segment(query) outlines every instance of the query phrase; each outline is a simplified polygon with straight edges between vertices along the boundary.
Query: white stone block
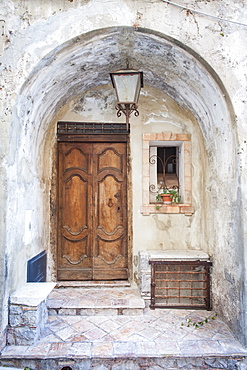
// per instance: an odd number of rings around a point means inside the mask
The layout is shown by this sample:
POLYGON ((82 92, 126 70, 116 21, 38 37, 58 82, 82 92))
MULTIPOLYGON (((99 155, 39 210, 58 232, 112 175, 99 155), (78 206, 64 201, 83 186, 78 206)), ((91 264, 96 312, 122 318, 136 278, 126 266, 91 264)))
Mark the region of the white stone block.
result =
POLYGON ((166 250, 160 251, 154 250, 156 251, 149 251, 150 256, 150 260, 168 260, 187 261, 185 260, 194 261, 198 260, 202 261, 206 261, 210 260, 208 254, 202 251, 198 250, 166 250))
POLYGON ((23 370, 23 368, 9 367, 4 367, 0 366, 0 370, 23 370))
POLYGON ((48 283, 27 283, 13 293, 10 297, 10 304, 23 305, 34 307, 37 307, 41 302, 45 300, 50 293, 54 288, 56 284, 57 283, 50 282, 48 283))

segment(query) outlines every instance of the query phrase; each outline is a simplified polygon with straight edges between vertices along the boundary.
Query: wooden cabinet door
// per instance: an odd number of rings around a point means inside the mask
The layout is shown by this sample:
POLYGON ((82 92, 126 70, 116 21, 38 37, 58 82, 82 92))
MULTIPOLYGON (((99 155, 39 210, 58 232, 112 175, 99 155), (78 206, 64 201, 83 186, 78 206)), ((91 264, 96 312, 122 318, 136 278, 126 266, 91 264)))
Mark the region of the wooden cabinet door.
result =
POLYGON ((126 143, 59 143, 59 172, 58 180, 59 184, 58 199, 59 203, 58 212, 58 255, 57 259, 58 269, 58 280, 104 280, 127 279, 127 196, 126 181, 127 177, 126 168, 126 143))

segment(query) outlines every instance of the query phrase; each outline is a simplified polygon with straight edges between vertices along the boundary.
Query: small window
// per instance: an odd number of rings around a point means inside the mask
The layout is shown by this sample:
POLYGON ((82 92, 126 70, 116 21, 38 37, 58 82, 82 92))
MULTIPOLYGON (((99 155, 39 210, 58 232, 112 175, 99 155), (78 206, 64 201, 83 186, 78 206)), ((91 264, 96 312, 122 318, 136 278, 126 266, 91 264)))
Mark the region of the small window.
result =
POLYGON ((171 143, 163 141, 157 142, 150 141, 150 151, 149 155, 150 171, 150 193, 149 197, 151 202, 156 202, 156 198, 157 194, 162 192, 165 188, 167 190, 169 189, 177 191, 181 203, 181 194, 183 193, 183 189, 181 187, 183 183, 181 175, 182 166, 182 159, 181 150, 182 144, 173 142, 171 147, 171 143))
POLYGON ((143 134, 143 201, 142 214, 157 213, 179 213, 192 214, 194 211, 191 205, 191 148, 190 135, 186 134, 173 134, 166 132, 160 134, 143 134), (176 193, 176 201, 164 203, 161 201, 157 200, 157 195, 164 192, 168 192, 172 191, 176 193))

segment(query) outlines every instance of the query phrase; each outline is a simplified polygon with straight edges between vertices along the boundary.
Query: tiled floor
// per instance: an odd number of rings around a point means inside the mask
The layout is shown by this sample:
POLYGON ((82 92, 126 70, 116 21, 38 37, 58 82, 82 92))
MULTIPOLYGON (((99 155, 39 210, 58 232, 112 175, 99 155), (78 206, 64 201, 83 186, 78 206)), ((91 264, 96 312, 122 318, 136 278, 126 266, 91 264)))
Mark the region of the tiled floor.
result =
POLYGON ((188 356, 207 356, 214 355, 219 356, 240 355, 247 355, 246 351, 234 337, 229 329, 218 317, 211 319, 201 327, 197 328, 192 324, 214 316, 213 312, 172 309, 159 309, 151 310, 146 308, 143 314, 136 314, 135 308, 141 304, 140 298, 129 288, 125 288, 125 294, 122 293, 123 289, 102 289, 69 288, 54 290, 49 297, 48 304, 52 307, 64 307, 72 309, 69 315, 56 315, 50 316, 44 335, 36 345, 26 346, 7 346, 1 354, 6 358, 16 357, 35 358, 40 356, 50 358, 55 356, 66 357, 70 356, 77 357, 102 357, 106 358, 119 357, 162 357, 171 355, 184 357, 188 356), (78 305, 91 308, 106 307, 104 316, 100 310, 97 315, 88 315, 82 316, 73 308, 78 309, 78 305), (120 305, 132 306, 134 312, 128 311, 128 315, 113 314, 109 308, 120 305), (187 327, 189 319, 191 324, 187 327))

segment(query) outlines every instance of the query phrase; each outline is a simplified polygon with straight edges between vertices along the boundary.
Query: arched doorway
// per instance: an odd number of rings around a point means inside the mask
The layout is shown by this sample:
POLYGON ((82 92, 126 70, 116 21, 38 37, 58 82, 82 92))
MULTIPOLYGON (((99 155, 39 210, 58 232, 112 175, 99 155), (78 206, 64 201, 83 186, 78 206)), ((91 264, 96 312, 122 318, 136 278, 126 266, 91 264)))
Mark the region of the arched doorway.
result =
MULTIPOLYGON (((214 302, 220 311, 226 310, 231 318, 240 316, 240 301, 235 309, 231 311, 233 286, 237 284, 230 276, 228 280, 224 278, 228 262, 232 263, 232 246, 225 240, 234 240, 236 236, 236 229, 224 226, 231 223, 232 215, 229 211, 222 219, 219 209, 224 209, 225 200, 220 196, 228 191, 229 185, 225 179, 232 177, 235 166, 229 166, 229 157, 234 162, 235 133, 232 125, 233 115, 231 104, 223 85, 213 70, 199 55, 176 40, 151 30, 140 29, 136 31, 127 27, 119 27, 100 30, 76 38, 65 45, 61 45, 38 66, 21 91, 21 103, 25 110, 22 115, 22 122, 29 137, 24 139, 27 146, 35 143, 29 154, 33 167, 33 180, 38 185, 35 194, 35 217, 39 232, 38 250, 42 244, 47 247, 51 269, 48 274, 49 278, 56 279, 55 268, 56 264, 55 251, 57 243, 55 230, 57 209, 54 195, 50 203, 50 194, 56 194, 56 124, 68 109, 70 104, 87 91, 93 91, 95 95, 99 89, 104 90, 108 96, 112 96, 109 76, 109 72, 123 67, 127 56, 132 67, 144 71, 144 86, 166 94, 185 112, 193 116, 203 139, 205 157, 209 162, 210 171, 205 172, 203 192, 196 197, 197 211, 191 220, 176 216, 183 228, 192 226, 198 214, 201 215, 203 233, 200 238, 214 260, 213 291, 214 302), (40 205, 43 212, 41 217, 39 210, 40 205), (222 261, 222 255, 227 257, 222 261)), ((134 263, 129 265, 133 266, 138 263, 138 248, 145 247, 145 235, 155 235, 150 219, 140 215, 141 197, 137 192, 144 180, 136 170, 131 190, 134 196, 131 207, 133 217, 128 213, 128 220, 136 235, 136 230, 144 231, 141 245, 139 247, 137 238, 132 241, 130 236, 129 244, 133 244, 129 258, 133 258, 134 263)), ((97 121, 108 122, 116 121, 115 116, 113 99, 106 99, 103 108, 93 117, 97 121), (113 104, 108 104, 110 100, 113 104)), ((144 104, 140 102, 140 111, 152 112, 152 95, 145 91, 143 97, 144 104)), ((141 156, 135 142, 131 139, 130 148, 134 158, 141 156)), ((144 128, 149 127, 149 114, 141 115, 139 119, 144 128)), ((184 124, 179 121, 176 126, 181 133, 184 124)), ((94 98, 92 94, 91 101, 93 107, 94 98)), ((29 197, 30 193, 26 192, 25 197, 29 197)))

